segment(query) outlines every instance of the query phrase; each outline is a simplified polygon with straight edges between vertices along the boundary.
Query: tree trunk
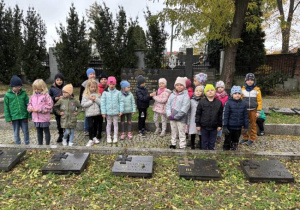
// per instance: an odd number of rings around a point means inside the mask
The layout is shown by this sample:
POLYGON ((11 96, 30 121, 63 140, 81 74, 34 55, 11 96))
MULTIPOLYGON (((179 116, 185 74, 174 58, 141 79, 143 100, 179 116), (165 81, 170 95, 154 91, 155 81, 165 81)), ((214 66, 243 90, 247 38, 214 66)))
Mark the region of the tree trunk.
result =
MULTIPOLYGON (((225 48, 225 52, 223 69, 222 71, 221 78, 224 82, 226 87, 230 87, 232 86, 235 69, 235 60, 238 47, 238 42, 237 44, 227 45, 225 48)), ((235 12, 233 22, 231 27, 230 36, 231 39, 237 39, 241 37, 241 35, 248 5, 249 1, 250 0, 235 0, 235 12)))
POLYGON ((282 38, 282 49, 281 53, 287 53, 289 52, 289 48, 290 34, 290 27, 288 27, 286 28, 281 30, 282 38))

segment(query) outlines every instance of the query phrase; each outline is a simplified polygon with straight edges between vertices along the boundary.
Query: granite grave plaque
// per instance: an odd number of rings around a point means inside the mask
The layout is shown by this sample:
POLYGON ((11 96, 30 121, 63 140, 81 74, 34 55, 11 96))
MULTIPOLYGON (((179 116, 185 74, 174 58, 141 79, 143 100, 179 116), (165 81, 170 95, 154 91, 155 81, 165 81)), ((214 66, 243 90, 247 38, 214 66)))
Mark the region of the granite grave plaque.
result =
POLYGON ((26 154, 26 150, 0 150, 0 171, 10 171, 24 156, 26 154))
POLYGON ((300 115, 300 108, 292 108, 292 109, 296 114, 300 115))
POLYGON ((274 181, 278 183, 285 183, 294 182, 294 178, 291 174, 280 161, 276 160, 267 160, 259 161, 249 160, 245 160, 240 162, 243 171, 246 176, 247 179, 251 182, 267 182, 274 181))
POLYGON ((137 156, 119 155, 116 160, 113 166, 112 170, 112 174, 120 176, 141 177, 152 177, 153 169, 153 156, 137 156))
POLYGON ((277 112, 281 114, 288 115, 292 115, 296 114, 292 109, 288 108, 270 108, 275 112, 277 112))
POLYGON ((186 158, 182 159, 181 158, 178 162, 179 174, 180 178, 190 179, 197 180, 205 181, 212 180, 221 180, 222 178, 221 174, 217 165, 217 161, 210 159, 196 159, 190 160, 186 158))
POLYGON ((42 173, 45 174, 49 173, 62 174, 67 174, 71 173, 80 174, 85 168, 88 162, 88 161, 90 154, 88 153, 57 153, 52 156, 52 157, 48 162, 42 169, 42 173))

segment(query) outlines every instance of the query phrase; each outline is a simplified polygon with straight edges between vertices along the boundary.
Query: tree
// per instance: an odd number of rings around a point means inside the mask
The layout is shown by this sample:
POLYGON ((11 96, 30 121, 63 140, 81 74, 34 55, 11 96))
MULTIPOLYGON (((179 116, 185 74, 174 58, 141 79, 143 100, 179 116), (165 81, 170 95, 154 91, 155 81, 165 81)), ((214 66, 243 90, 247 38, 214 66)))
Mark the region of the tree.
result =
POLYGON ((165 26, 163 21, 161 22, 153 15, 151 13, 147 7, 147 11, 145 13, 145 18, 147 22, 148 29, 146 32, 146 40, 147 50, 145 58, 146 60, 146 64, 147 68, 161 68, 162 61, 163 57, 163 52, 165 49, 166 40, 168 35, 164 30, 164 26, 165 26))
POLYGON ((88 67, 89 61, 91 57, 91 40, 86 37, 86 26, 84 18, 80 21, 73 3, 70 8, 69 15, 66 21, 68 26, 64 27, 60 22, 60 27, 56 29, 60 39, 56 44, 55 51, 54 53, 57 59, 59 70, 62 74, 63 73, 67 81, 72 83, 75 86, 79 86, 86 76, 85 75, 86 70, 88 67))
POLYGON ((45 36, 46 34, 46 27, 44 22, 41 18, 39 14, 33 8, 29 7, 27 13, 27 15, 24 21, 24 39, 23 68, 26 76, 28 80, 33 81, 38 78, 45 79, 49 78, 50 72, 46 71, 45 64, 46 56, 47 56, 45 36))

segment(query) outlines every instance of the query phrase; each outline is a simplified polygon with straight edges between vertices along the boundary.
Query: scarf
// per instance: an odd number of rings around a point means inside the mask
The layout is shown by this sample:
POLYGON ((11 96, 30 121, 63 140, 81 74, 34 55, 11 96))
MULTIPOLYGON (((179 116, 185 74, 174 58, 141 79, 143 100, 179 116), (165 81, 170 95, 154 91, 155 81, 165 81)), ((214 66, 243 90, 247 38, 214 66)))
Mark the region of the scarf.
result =
POLYGON ((125 92, 121 91, 124 96, 128 96, 130 92, 128 90, 127 92, 123 91, 125 92))
POLYGON ((195 95, 194 93, 191 99, 193 99, 197 101, 199 101, 201 98, 201 96, 195 96, 195 95))
POLYGON ((42 93, 35 92, 35 95, 41 95, 42 93))
POLYGON ((158 95, 165 91, 166 88, 159 88, 157 92, 158 94, 158 95))
POLYGON ((248 86, 245 82, 245 87, 248 92, 253 90, 255 88, 256 84, 251 85, 253 86, 248 86))
POLYGON ((216 92, 216 98, 223 98, 227 96, 227 93, 224 91, 220 92, 222 93, 216 92))

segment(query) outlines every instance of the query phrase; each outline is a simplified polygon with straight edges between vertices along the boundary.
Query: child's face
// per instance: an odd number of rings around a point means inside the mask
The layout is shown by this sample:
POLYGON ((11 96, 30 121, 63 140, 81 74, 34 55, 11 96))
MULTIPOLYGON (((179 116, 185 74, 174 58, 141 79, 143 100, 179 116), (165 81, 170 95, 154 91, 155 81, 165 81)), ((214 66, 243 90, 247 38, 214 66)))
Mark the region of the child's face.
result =
POLYGON ((114 90, 115 88, 115 84, 110 84, 108 85, 110 90, 114 90))
POLYGON ((88 79, 95 79, 96 77, 95 73, 93 72, 89 74, 88 79))
POLYGON ((250 79, 246 81, 246 83, 248 86, 252 86, 254 83, 254 81, 250 79))
POLYGON ((97 87, 95 86, 97 85, 91 85, 90 88, 90 92, 92 93, 96 92, 97 87))
POLYGON ((200 96, 202 95, 203 91, 199 88, 198 87, 195 91, 195 96, 201 97, 200 96))
POLYGON ((165 88, 166 87, 165 83, 160 82, 159 84, 159 88, 165 88))
POLYGON ((181 84, 180 85, 179 83, 175 85, 175 90, 180 93, 181 92, 186 88, 181 84))
POLYGON ((195 78, 197 77, 194 77, 193 82, 194 85, 196 86, 203 85, 195 78))
POLYGON ((41 93, 43 90, 44 89, 36 88, 33 90, 37 93, 41 93))
POLYGON ((210 89, 206 92, 205 96, 206 94, 206 97, 211 98, 215 96, 215 90, 211 89, 210 89))
POLYGON ((235 100, 239 100, 241 98, 241 94, 239 93, 234 93, 232 96, 233 99, 235 100))
POLYGON ((19 93, 22 88, 22 86, 15 86, 17 87, 12 87, 12 89, 15 93, 19 93))
POLYGON ((146 84, 147 83, 143 83, 139 85, 141 86, 139 87, 144 87, 146 84))
POLYGON ((218 87, 217 90, 220 94, 221 93, 224 91, 224 87, 218 87))
POLYGON ((70 94, 68 92, 64 91, 63 92, 63 97, 65 98, 69 98, 70 96, 70 94))
POLYGON ((130 86, 126 87, 124 89, 125 92, 129 92, 131 88, 130 87, 130 86))
POLYGON ((59 78, 58 77, 55 81, 56 84, 60 86, 63 84, 63 80, 62 80, 59 78))
POLYGON ((105 85, 103 86, 107 85, 107 78, 103 78, 100 80, 100 84, 105 85))

